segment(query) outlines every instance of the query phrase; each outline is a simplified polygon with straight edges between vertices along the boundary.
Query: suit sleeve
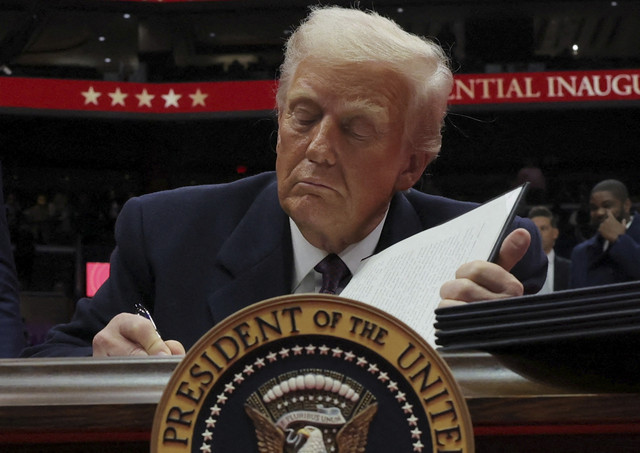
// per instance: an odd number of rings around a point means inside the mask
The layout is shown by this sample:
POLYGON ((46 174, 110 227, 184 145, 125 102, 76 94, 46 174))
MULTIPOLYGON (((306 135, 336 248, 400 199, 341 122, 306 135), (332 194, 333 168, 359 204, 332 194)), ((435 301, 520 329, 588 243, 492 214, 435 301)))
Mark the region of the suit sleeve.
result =
POLYGON ((142 209, 139 199, 134 198, 127 202, 119 215, 116 226, 116 246, 110 258, 110 276, 92 298, 83 298, 78 301, 72 320, 68 323, 55 326, 51 329, 44 343, 26 349, 21 356, 28 357, 79 356, 92 356, 92 341, 96 333, 103 329, 114 316, 122 312, 133 312, 134 302, 144 302, 151 297, 152 279, 145 256, 142 209))
POLYGON ((586 281, 587 269, 587 264, 585 243, 581 243, 574 248, 571 255, 571 267, 570 288, 579 288, 589 286, 588 282, 586 281))
POLYGON ((629 276, 631 280, 640 280, 640 243, 634 239, 631 235, 627 233, 620 236, 611 247, 609 251, 609 256, 619 265, 621 270, 629 276))
POLYGON ((0 332, 2 336, 0 344, 0 358, 10 358, 18 356, 25 345, 25 332, 20 310, 18 290, 18 284, 7 223, 4 208, 3 198, 0 191, 0 205, 3 209, 0 213, 0 332))
POLYGON ((536 294, 542 287, 546 279, 547 272, 548 260, 542 248, 542 244, 538 228, 529 219, 517 217, 513 224, 513 229, 520 228, 524 228, 531 234, 531 244, 525 255, 514 267, 511 271, 522 283, 524 287, 524 294, 536 294))

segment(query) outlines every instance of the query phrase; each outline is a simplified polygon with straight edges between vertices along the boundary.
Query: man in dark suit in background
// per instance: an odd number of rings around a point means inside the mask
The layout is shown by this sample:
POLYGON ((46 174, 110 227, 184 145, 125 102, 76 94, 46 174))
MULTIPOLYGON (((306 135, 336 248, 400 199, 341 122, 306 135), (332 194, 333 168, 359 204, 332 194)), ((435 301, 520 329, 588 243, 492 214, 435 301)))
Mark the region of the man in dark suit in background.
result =
POLYGON ((528 216, 539 229, 542 241, 542 246, 544 251, 547 256, 549 264, 547 271, 546 282, 538 294, 546 294, 555 291, 568 289, 571 275, 571 261, 556 254, 554 249, 555 243, 559 235, 559 231, 557 227, 557 218, 549 209, 543 206, 537 206, 530 209, 528 216))
POLYGON ((576 288, 609 284, 636 280, 640 280, 640 222, 632 215, 631 204, 627 188, 621 181, 609 179, 596 184, 591 191, 589 204, 591 224, 598 231, 593 237, 577 245, 572 252, 572 270, 571 287, 576 288))
MULTIPOLYGON (((322 277, 314 266, 326 256, 337 255, 352 274, 356 272, 362 259, 422 230, 433 227, 472 209, 475 205, 423 194, 411 189, 440 150, 442 125, 453 78, 441 47, 401 30, 395 23, 372 13, 334 7, 316 9, 288 40, 277 96, 278 135, 276 173, 266 173, 226 185, 191 187, 134 198, 123 207, 116 226, 117 245, 111 257, 111 274, 92 300, 80 299, 71 323, 53 328, 47 343, 30 350, 24 355, 138 355, 181 354, 217 323, 241 308, 268 298, 286 294, 317 291, 322 277), (134 303, 142 302, 151 310, 163 338, 159 337, 148 320, 132 314, 134 303)), ((497 264, 480 261, 464 264, 453 279, 440 289, 443 301, 467 302, 537 292, 545 278, 546 262, 535 226, 526 219, 517 219, 512 226, 513 232, 504 240, 497 264)))
POLYGON ((0 358, 6 358, 17 357, 25 345, 25 332, 20 310, 20 305, 18 289, 18 283, 7 222, 2 186, 2 168, 0 164, 0 284, 0 358))

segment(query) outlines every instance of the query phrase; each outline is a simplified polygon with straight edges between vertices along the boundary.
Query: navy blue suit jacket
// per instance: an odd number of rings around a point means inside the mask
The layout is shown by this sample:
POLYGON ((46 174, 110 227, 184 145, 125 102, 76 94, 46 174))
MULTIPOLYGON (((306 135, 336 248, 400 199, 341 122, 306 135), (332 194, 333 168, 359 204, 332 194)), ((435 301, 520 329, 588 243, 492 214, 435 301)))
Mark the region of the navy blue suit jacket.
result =
POLYGON ((566 290, 570 287, 571 271, 571 260, 562 257, 556 254, 554 261, 554 291, 566 290))
POLYGON ((577 245, 572 252, 571 260, 572 265, 571 288, 577 288, 610 284, 636 280, 640 280, 640 216, 636 213, 633 220, 626 233, 620 236, 607 250, 603 251, 604 240, 600 234, 596 234, 591 238, 577 245))
MULTIPOLYGON (((152 194, 132 199, 125 204, 116 224, 116 247, 111 258, 111 276, 92 299, 83 299, 78 302, 75 314, 70 324, 54 327, 46 343, 29 349, 25 355, 90 355, 92 337, 107 324, 112 317, 121 312, 132 312, 133 303, 142 301, 150 308, 163 338, 180 340, 187 350, 215 324, 240 309, 261 300, 291 293, 293 256, 288 218, 279 205, 275 173, 265 173, 260 175, 224 185, 190 187, 152 194)), ((394 197, 377 247, 378 251, 418 232, 444 222, 471 209, 476 205, 410 191, 394 197)), ((514 272, 525 281, 529 292, 535 292, 543 284, 546 273, 546 258, 541 248, 536 226, 528 220, 518 219, 516 224, 526 226, 534 238, 533 245, 514 272)))
POLYGON ((0 358, 8 358, 17 357, 25 345, 25 333, 20 311, 18 284, 6 217, 6 213, 2 191, 1 166, 0 169, 0 283, 0 358))

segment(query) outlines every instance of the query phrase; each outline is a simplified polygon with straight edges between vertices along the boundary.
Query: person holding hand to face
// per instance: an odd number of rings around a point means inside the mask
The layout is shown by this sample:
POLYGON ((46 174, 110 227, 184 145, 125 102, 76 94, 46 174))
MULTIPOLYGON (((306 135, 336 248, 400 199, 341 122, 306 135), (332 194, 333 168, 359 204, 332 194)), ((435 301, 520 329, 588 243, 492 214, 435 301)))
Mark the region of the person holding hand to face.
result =
POLYGON ((572 269, 571 288, 603 285, 636 280, 640 280, 640 221, 634 220, 627 188, 622 182, 614 179, 608 179, 596 184, 591 191, 589 206, 590 212, 591 224, 597 231, 593 237, 576 246, 571 254, 572 269))

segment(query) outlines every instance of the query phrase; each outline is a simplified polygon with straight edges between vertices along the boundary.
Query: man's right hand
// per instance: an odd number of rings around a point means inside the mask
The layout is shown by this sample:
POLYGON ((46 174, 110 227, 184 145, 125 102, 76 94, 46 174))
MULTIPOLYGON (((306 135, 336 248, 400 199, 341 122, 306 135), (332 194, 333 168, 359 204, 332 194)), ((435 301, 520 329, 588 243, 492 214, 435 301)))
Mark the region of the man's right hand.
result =
POLYGON ((626 233, 626 220, 621 221, 620 223, 608 208, 606 216, 599 226, 598 230, 602 237, 612 243, 613 243, 617 240, 619 236, 626 233))
POLYGON ((157 332, 150 321, 141 316, 129 313, 120 313, 109 322, 106 327, 96 334, 93 340, 93 357, 120 356, 143 356, 166 355, 185 355, 185 349, 180 342, 173 340, 164 341, 157 332))

